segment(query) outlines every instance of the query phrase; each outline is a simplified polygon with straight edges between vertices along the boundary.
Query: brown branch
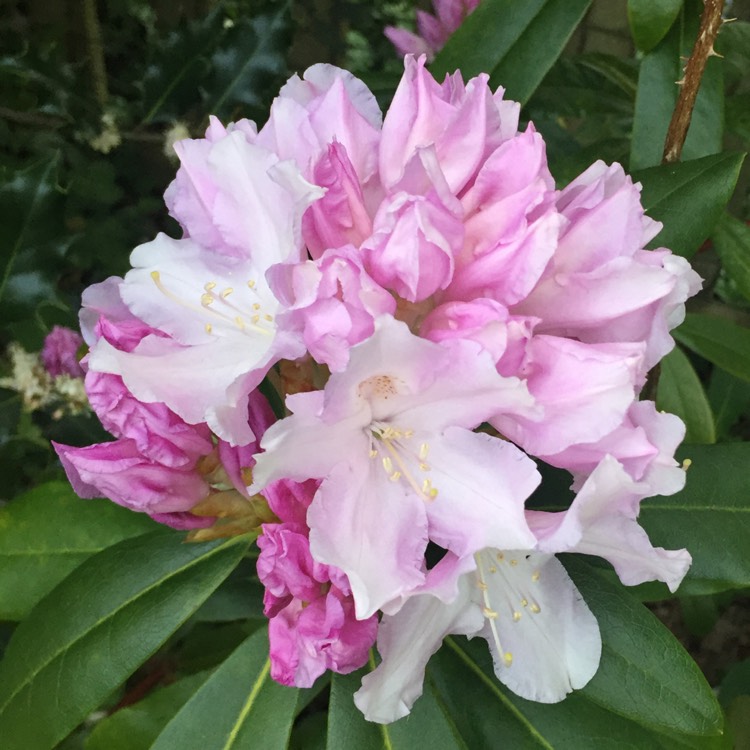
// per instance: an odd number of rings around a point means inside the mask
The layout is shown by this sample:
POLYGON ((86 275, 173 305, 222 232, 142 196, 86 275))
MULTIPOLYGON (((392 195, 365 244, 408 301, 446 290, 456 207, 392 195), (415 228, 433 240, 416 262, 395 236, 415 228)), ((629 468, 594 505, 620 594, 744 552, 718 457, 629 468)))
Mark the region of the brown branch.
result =
POLYGON ((690 123, 693 110, 707 60, 711 56, 717 55, 713 46, 722 22, 721 16, 725 0, 704 0, 704 10, 701 18, 700 29, 689 59, 684 70, 684 78, 679 82, 681 89, 670 122, 665 143, 662 163, 669 163, 679 161, 690 123))

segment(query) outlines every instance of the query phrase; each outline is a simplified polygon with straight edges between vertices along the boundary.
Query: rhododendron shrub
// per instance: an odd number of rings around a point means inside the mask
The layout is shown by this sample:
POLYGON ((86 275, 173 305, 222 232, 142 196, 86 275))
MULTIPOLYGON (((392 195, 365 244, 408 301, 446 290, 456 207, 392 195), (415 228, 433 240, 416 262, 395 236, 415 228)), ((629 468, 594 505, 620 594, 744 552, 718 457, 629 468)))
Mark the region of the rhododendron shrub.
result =
MULTIPOLYGON (((688 551, 655 548, 637 521, 643 500, 680 491, 686 474, 673 458, 685 427, 642 395, 649 372, 674 345, 670 332, 684 317, 684 303, 702 284, 687 262, 665 248, 645 249, 661 229, 643 210, 639 187, 618 164, 596 163, 560 190, 548 168, 544 141, 531 123, 519 128, 519 106, 490 88, 485 74, 465 81, 458 72, 437 82, 425 68, 425 57, 406 57, 403 77, 385 116, 364 83, 334 66, 316 65, 283 86, 262 129, 246 120, 224 126, 213 118, 204 138, 177 143, 181 165, 165 196, 169 211, 183 229, 179 240, 162 235, 132 252, 130 272, 88 290, 80 320, 89 350, 83 362, 91 405, 115 441, 82 448, 55 446, 71 482, 82 498, 102 495, 201 539, 241 532, 258 535, 257 570, 269 624, 271 675, 282 684, 308 687, 327 670, 346 674, 364 665, 374 644, 380 659, 354 698, 367 719, 387 724, 407 714, 421 693, 426 664, 449 633, 483 638, 491 651, 496 678, 522 698, 553 704, 592 680, 603 649, 597 621, 556 554, 581 553, 608 561, 624 585, 663 580, 674 592, 692 562, 688 551), (575 496, 568 508, 541 511, 528 502, 540 484, 542 463, 567 471, 575 496), (254 526, 225 525, 244 505, 256 508, 254 526), (279 397, 276 416, 258 389, 279 397)), ((460 13, 444 2, 433 21, 420 21, 433 49, 460 13)))

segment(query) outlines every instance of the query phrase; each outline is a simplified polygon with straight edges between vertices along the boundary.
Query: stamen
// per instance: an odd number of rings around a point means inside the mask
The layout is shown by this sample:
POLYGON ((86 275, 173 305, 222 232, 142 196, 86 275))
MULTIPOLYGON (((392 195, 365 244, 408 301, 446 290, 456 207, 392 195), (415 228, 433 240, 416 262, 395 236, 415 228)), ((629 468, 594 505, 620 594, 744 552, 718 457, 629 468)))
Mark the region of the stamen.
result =
POLYGON ((395 482, 399 480, 401 476, 401 472, 397 471, 394 471, 389 477, 389 481, 395 482))
POLYGON ((385 456, 382 460, 382 464, 384 469, 385 469, 386 473, 391 474, 393 471, 393 463, 390 457, 385 456))
POLYGON ((200 301, 203 306, 207 307, 214 302, 214 297, 209 293, 205 293, 200 296, 200 301))
POLYGON ((538 604, 534 603, 532 603, 530 607, 531 612, 535 614, 539 614, 541 610, 538 604))
POLYGON ((215 281, 208 281, 204 286, 205 291, 208 292, 212 291, 217 285, 215 281))
POLYGON ((491 620, 495 620, 498 616, 497 612, 486 607, 484 607, 483 610, 483 615, 487 618, 491 620))
POLYGON ((428 455, 429 451, 429 444, 425 442, 420 445, 419 453, 419 457, 420 461, 425 461, 428 455))
POLYGON ((518 611, 513 611, 512 618, 514 622, 519 622, 522 616, 522 613, 518 611))
POLYGON ((221 295, 222 299, 226 299, 229 295, 233 293, 233 288, 229 287, 227 287, 222 291, 220 297, 221 295))
POLYGON ((253 310, 257 311, 261 309, 261 305, 258 303, 253 303, 252 307, 253 309, 253 310))

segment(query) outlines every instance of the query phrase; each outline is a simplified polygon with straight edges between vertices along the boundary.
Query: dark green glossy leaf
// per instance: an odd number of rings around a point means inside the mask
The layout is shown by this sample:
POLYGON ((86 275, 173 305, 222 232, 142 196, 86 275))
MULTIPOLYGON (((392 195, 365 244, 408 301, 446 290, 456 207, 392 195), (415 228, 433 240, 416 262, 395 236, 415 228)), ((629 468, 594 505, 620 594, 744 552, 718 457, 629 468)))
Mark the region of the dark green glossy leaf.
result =
POLYGON ((150 750, 154 741, 167 723, 208 678, 210 672, 206 671, 191 675, 163 688, 156 690, 134 705, 122 708, 97 724, 86 741, 84 750, 150 750))
POLYGON ((154 530, 158 526, 143 514, 137 514, 120 507, 107 500, 80 500, 66 482, 52 482, 38 487, 18 497, 0 509, 0 619, 23 619, 36 603, 85 560, 103 549, 123 540, 154 530))
POLYGON ((660 42, 667 33, 682 9, 683 0, 628 0, 627 7, 628 19, 634 41, 639 49, 648 52, 660 42))
POLYGON ((57 155, 17 173, 0 184, 0 224, 3 228, 0 238, 0 296, 3 324, 32 315, 35 305, 54 296, 54 286, 49 275, 59 264, 59 255, 67 241, 62 220, 63 197, 56 185, 57 155))
POLYGON ((256 16, 251 19, 244 18, 236 22, 223 39, 221 45, 211 57, 212 75, 207 85, 208 96, 207 111, 221 118, 229 118, 237 104, 258 108, 262 108, 269 91, 286 72, 285 54, 288 29, 288 2, 283 2, 274 14, 256 16))
POLYGON ((735 377, 720 368, 716 367, 712 373, 708 388, 708 396, 715 418, 717 436, 719 440, 730 436, 733 427, 750 406, 750 382, 735 377))
POLYGON ((248 750, 258 747, 261 737, 263 750, 286 749, 297 706, 300 691, 279 685, 270 678, 269 647, 267 633, 261 630, 252 635, 237 648, 169 722, 153 744, 152 750, 205 750, 248 750))
POLYGON ((558 57, 588 8, 592 0, 552 0, 518 3, 511 0, 485 0, 464 22, 436 58, 430 69, 437 79, 460 68, 465 79, 481 72, 489 72, 492 86, 503 86, 506 90, 506 97, 523 103, 527 101, 558 57))
POLYGON ((510 51, 491 72, 491 85, 505 87, 508 98, 524 103, 528 100, 561 53, 591 4, 591 0, 548 0, 544 8, 532 21, 516 41, 510 51))
POLYGON ((547 0, 531 0, 521 3, 510 0, 483 0, 471 15, 467 17, 438 54, 430 67, 432 73, 438 80, 460 68, 465 80, 482 72, 490 72, 495 69, 521 36, 534 18, 545 6, 547 0))
POLYGON ((689 593, 696 594, 750 586, 750 558, 748 554, 748 540, 750 536, 750 477, 744 468, 750 461, 750 443, 729 443, 727 444, 683 446, 677 454, 680 459, 689 458, 692 462, 688 470, 686 486, 680 493, 669 497, 656 497, 645 500, 641 507, 640 521, 649 534, 652 544, 670 549, 686 547, 694 559, 686 580, 690 582, 689 593))
POLYGON ((675 338, 691 350, 735 376, 750 382, 750 329, 739 325, 730 320, 706 314, 689 313, 682 324, 674 331, 675 338))
MULTIPOLYGON (((557 704, 542 704, 524 700, 509 692, 495 677, 486 643, 478 639, 468 642, 461 638, 448 638, 444 647, 433 657, 427 671, 434 681, 435 689, 447 712, 454 720, 462 738, 469 748, 492 748, 498 746, 498 737, 502 738, 502 746, 520 750, 630 750, 637 748, 676 750, 692 746, 684 735, 666 736, 604 709, 579 691, 557 704)), ((702 747, 713 747, 707 742, 702 747)))
POLYGON ((428 679, 423 695, 415 704, 409 716, 388 725, 367 722, 354 704, 352 696, 359 687, 365 669, 349 675, 334 675, 332 682, 328 724, 327 750, 336 750, 340 748, 355 748, 363 750, 410 750, 417 747, 428 747, 432 750, 468 750, 468 746, 461 737, 452 717, 447 713, 432 683, 428 679))
POLYGON ((686 441, 690 443, 716 443, 716 433, 713 415, 704 389, 690 361, 678 346, 660 361, 661 371, 659 380, 656 403, 659 410, 674 413, 686 423, 686 441))
POLYGON ((726 213, 717 224, 712 236, 714 247, 722 262, 723 267, 744 297, 750 301, 750 227, 745 223, 726 213))
POLYGON ((37 605, 27 619, 18 626, 0 664, 0 732, 5 750, 50 750, 106 698, 188 618, 239 562, 249 542, 240 536, 227 542, 198 545, 185 544, 180 533, 161 531, 124 541, 89 558, 37 605))
MULTIPOLYGON (((680 20, 674 23, 668 34, 652 51, 645 55, 641 63, 634 117, 630 161, 630 170, 637 170, 656 165, 661 162, 668 127, 679 92, 677 82, 682 78, 685 60, 690 54, 698 32, 702 6, 698 0, 687 0, 680 20)), ((724 95, 721 61, 713 59, 708 61, 702 80, 682 154, 682 160, 691 160, 719 152, 722 148, 724 95)))
POLYGON ((611 711, 660 731, 700 735, 715 735, 720 733, 723 725, 721 710, 711 689, 696 663, 664 625, 620 585, 613 583, 579 558, 566 556, 566 567, 599 624, 602 640, 602 659, 599 670, 582 692, 592 701, 611 711))
POLYGON ((745 154, 726 152, 694 160, 655 167, 634 173, 633 179, 642 182, 642 202, 649 216, 664 223, 662 231, 651 243, 651 247, 663 246, 684 257, 691 257, 711 233, 733 192, 745 154))

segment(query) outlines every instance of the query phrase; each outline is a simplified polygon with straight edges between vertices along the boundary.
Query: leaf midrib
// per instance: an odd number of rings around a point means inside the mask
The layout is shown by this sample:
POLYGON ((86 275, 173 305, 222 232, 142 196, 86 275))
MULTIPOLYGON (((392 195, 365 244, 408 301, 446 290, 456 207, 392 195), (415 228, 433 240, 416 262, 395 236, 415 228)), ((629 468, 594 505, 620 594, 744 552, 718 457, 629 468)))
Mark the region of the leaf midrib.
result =
POLYGON ((23 681, 17 687, 0 706, 0 715, 22 691, 30 685, 37 676, 52 665, 60 656, 64 656, 68 651, 87 636, 112 620, 114 616, 174 577, 188 570, 192 567, 208 559, 218 552, 223 551, 236 542, 232 540, 229 544, 221 545, 216 547, 208 553, 192 560, 188 564, 170 572, 167 576, 159 579, 145 588, 140 590, 138 594, 125 600, 122 604, 97 621, 89 628, 70 641, 66 642, 64 646, 56 651, 36 669, 23 681))

